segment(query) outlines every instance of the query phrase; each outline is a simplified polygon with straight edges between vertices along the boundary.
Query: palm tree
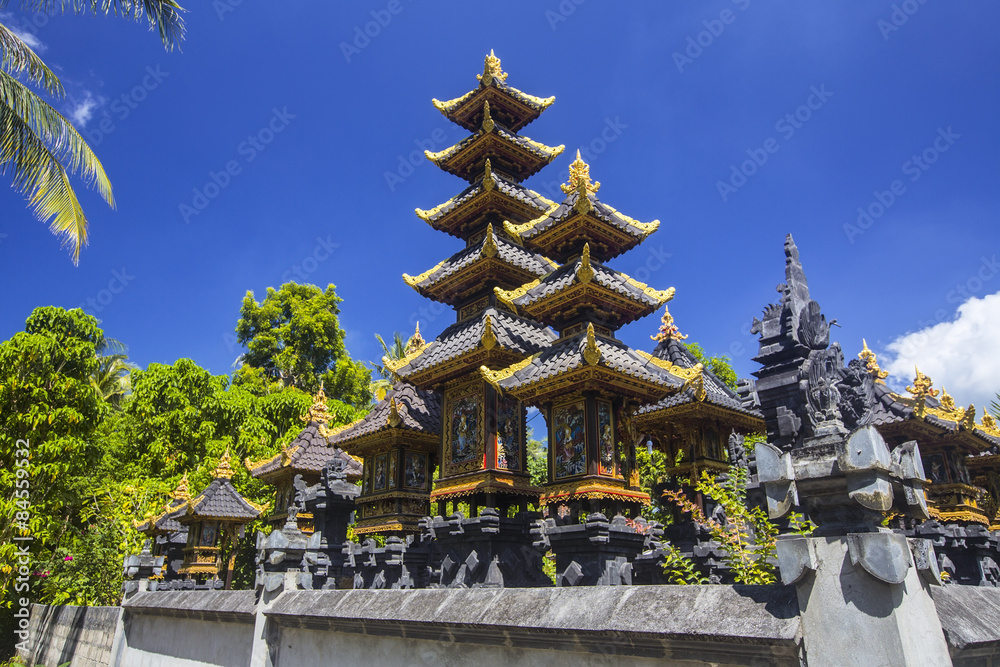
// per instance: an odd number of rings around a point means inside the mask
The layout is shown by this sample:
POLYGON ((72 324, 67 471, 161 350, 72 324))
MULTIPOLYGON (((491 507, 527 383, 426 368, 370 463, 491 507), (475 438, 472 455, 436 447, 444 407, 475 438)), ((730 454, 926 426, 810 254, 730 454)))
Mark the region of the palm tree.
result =
POLYGON ((98 361, 98 366, 90 376, 90 383, 101 396, 106 401, 115 409, 120 408, 122 399, 131 392, 130 372, 138 367, 127 361, 127 349, 125 345, 116 339, 108 338, 102 338, 95 347, 98 361))
MULTIPOLYGON (((393 384, 392 374, 384 365, 372 364, 379 378, 371 382, 370 386, 373 396, 375 402, 383 400, 393 384)), ((379 334, 374 335, 383 348, 384 353, 383 357, 395 360, 405 357, 408 343, 400 332, 394 332, 392 346, 388 346, 379 334)))
MULTIPOLYGON (((111 184, 100 162, 74 126, 19 79, 23 79, 57 98, 65 95, 61 82, 29 46, 10 29, 0 23, 0 174, 12 173, 14 187, 24 194, 39 221, 49 220, 52 232, 63 237, 64 245, 72 245, 72 260, 77 265, 81 248, 87 241, 87 219, 68 177, 79 174, 87 185, 94 187, 110 206, 115 207, 111 184)), ((139 20, 146 15, 151 29, 156 28, 166 48, 171 49, 182 40, 184 31, 181 7, 172 0, 75 0, 21 0, 19 6, 24 11, 51 12, 58 5, 65 11, 68 4, 75 13, 113 13, 139 20)), ((5 9, 11 0, 0 0, 0 9, 5 9)))

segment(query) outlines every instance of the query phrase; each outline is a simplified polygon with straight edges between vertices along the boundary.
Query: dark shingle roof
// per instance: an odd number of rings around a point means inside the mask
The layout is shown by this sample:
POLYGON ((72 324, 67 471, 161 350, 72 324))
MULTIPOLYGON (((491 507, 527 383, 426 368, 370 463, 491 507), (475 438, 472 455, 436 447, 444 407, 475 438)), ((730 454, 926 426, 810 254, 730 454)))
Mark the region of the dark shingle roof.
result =
MULTIPOLYGON (((877 426, 883 426, 900 423, 917 419, 913 406, 907 404, 906 399, 895 393, 884 382, 878 381, 873 383, 874 393, 874 403, 872 407, 872 423, 877 426)), ((978 444, 979 449, 986 449, 992 446, 1000 446, 1000 437, 995 436, 977 427, 971 431, 961 426, 958 422, 946 419, 934 414, 927 414, 923 417, 925 422, 948 433, 959 433, 960 430, 972 436, 978 444)), ((941 409, 941 404, 938 399, 928 396, 925 401, 925 407, 933 409, 941 409)))
POLYGON ((486 309, 479 317, 454 324, 447 328, 416 357, 396 372, 403 378, 435 367, 481 346, 486 326, 486 318, 490 318, 490 325, 498 347, 522 355, 529 355, 548 347, 558 337, 550 328, 493 307, 486 309))
MULTIPOLYGON (((483 82, 475 89, 459 97, 445 101, 433 100, 432 102, 437 109, 450 120, 458 123, 467 129, 472 130, 478 127, 482 118, 482 105, 474 99, 478 96, 485 96, 492 90, 506 96, 531 111, 515 119, 511 118, 514 130, 519 129, 535 119, 555 101, 554 97, 542 98, 525 93, 505 83, 502 79, 495 77, 490 77, 487 81, 483 82), (466 118, 458 119, 455 112, 470 104, 475 104, 478 113, 465 114, 466 118)), ((501 112, 494 100, 494 114, 498 116, 501 112)))
POLYGON ((176 520, 186 512, 187 506, 187 500, 182 498, 173 498, 161 513, 152 517, 148 520, 136 525, 136 529, 140 532, 149 534, 156 533, 164 533, 175 532, 186 530, 186 527, 182 525, 176 520))
MULTIPOLYGON (((702 372, 705 395, 705 402, 736 412, 763 419, 763 415, 757 410, 749 409, 737 393, 711 372, 707 367, 702 372)), ((662 359, 682 368, 693 368, 699 363, 697 359, 682 342, 674 338, 668 338, 658 344, 652 353, 654 357, 662 359)), ((640 408, 639 414, 650 413, 697 401, 695 388, 689 387, 682 391, 667 397, 660 402, 640 408)))
MULTIPOLYGON (((619 212, 612 207, 602 202, 590 192, 587 197, 591 205, 588 215, 620 231, 632 239, 604 258, 605 261, 634 247, 658 229, 660 223, 656 220, 649 223, 642 223, 619 212)), ((577 214, 575 206, 580 195, 575 189, 557 207, 536 219, 521 225, 505 225, 506 229, 520 237, 526 244, 531 245, 531 240, 548 231, 577 214)))
POLYGON ((228 478, 216 478, 200 494, 188 501, 186 511, 181 518, 184 523, 188 523, 194 518, 213 519, 230 519, 250 521, 258 517, 262 512, 263 508, 243 498, 236 490, 228 478))
POLYGON ((328 462, 337 457, 347 460, 346 472, 349 480, 359 480, 362 474, 361 464, 342 450, 330 445, 327 439, 319 431, 320 424, 311 421, 283 451, 264 461, 253 462, 247 461, 247 466, 252 476, 257 478, 285 467, 289 468, 297 472, 321 472, 328 462))
POLYGON ((542 214, 553 208, 555 204, 538 193, 506 179, 498 174, 491 172, 489 176, 485 176, 448 201, 432 209, 426 210, 416 209, 416 215, 433 226, 444 217, 467 202, 486 191, 483 186, 484 180, 488 177, 494 184, 493 188, 507 196, 536 210, 538 214, 542 214))
MULTIPOLYGON (((504 145, 525 157, 535 158, 525 165, 522 173, 508 174, 520 181, 535 173, 562 153, 566 147, 562 145, 553 147, 545 145, 510 131, 495 121, 492 130, 480 129, 468 137, 445 149, 437 152, 425 151, 425 156, 437 166, 469 181, 474 181, 485 165, 477 159, 473 174, 467 169, 459 169, 452 163, 466 148, 483 138, 489 136, 499 144, 504 145)), ((492 152, 493 168, 504 172, 508 171, 497 153, 492 152)), ((485 161, 487 153, 483 153, 483 161, 485 161)))
MULTIPOLYGON (((564 339, 530 358, 508 377, 499 380, 498 384, 505 390, 514 390, 557 377, 588 365, 584 355, 587 344, 587 333, 583 332, 575 336, 564 339)), ((599 337, 594 338, 596 345, 601 354, 597 365, 640 380, 668 388, 675 388, 683 385, 683 380, 672 375, 645 359, 618 340, 599 337)))
POLYGON ((437 392, 419 389, 405 382, 397 382, 384 398, 363 418, 353 425, 334 435, 331 439, 332 444, 349 447, 351 442, 361 437, 387 429, 395 428, 434 435, 440 434, 441 409, 440 396, 437 392), (393 402, 400 421, 395 427, 390 422, 393 402))
POLYGON ((420 292, 434 286, 479 261, 496 258, 517 269, 527 278, 524 282, 548 274, 559 266, 539 254, 530 252, 491 231, 484 238, 482 243, 464 249, 443 262, 429 272, 415 278, 404 275, 404 280, 420 292))

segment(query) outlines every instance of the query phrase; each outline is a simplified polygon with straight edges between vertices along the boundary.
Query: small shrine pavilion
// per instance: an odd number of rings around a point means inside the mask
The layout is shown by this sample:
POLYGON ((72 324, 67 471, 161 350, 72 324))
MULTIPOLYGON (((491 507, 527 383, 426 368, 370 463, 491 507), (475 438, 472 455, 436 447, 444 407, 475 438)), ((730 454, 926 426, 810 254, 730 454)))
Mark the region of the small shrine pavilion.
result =
POLYGON ((169 499, 160 513, 156 514, 142 522, 135 522, 136 530, 151 539, 152 543, 151 553, 153 557, 164 556, 165 562, 164 578, 177 578, 183 561, 183 549, 187 543, 188 527, 179 523, 178 518, 186 512, 188 501, 191 499, 187 476, 185 472, 174 491, 169 495, 169 499))
POLYGON ((178 574, 189 579, 217 579, 225 570, 225 588, 230 589, 236 553, 236 544, 243 535, 245 525, 260 516, 267 508, 244 498, 232 485, 231 455, 227 449, 214 472, 212 482, 196 496, 186 502, 184 512, 177 519, 178 523, 188 529, 187 547, 183 549, 184 559, 178 574), (223 564, 223 555, 228 552, 229 556, 223 564))
MULTIPOLYGON (((347 480, 354 483, 362 477, 362 465, 360 460, 350 456, 342 450, 330 445, 329 439, 339 431, 349 428, 350 424, 332 429, 327 425, 330 421, 324 391, 320 389, 306 415, 299 418, 307 424, 296 437, 278 453, 266 459, 255 461, 245 458, 244 465, 253 477, 275 487, 275 507, 266 519, 268 523, 276 527, 284 525, 288 510, 295 497, 295 477, 301 476, 300 484, 314 484, 318 482, 322 471, 327 462, 333 458, 339 457, 345 459, 347 480)), ((308 534, 313 531, 312 515, 301 511, 296 518, 299 528, 308 534)))

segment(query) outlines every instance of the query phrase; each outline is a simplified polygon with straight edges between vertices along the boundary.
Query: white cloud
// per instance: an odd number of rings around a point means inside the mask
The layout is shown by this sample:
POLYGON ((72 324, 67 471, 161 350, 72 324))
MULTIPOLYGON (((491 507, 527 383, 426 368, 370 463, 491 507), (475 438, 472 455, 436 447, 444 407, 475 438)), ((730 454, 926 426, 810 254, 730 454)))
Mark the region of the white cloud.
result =
POLYGON ((976 404, 979 415, 1000 390, 1000 291, 982 298, 973 297, 959 306, 956 319, 898 337, 886 346, 888 360, 881 366, 891 374, 890 381, 900 388, 913 381, 915 366, 933 379, 935 388, 946 388, 958 405, 976 404))
POLYGON ((69 115, 74 124, 80 129, 84 128, 86 124, 93 116, 95 112, 103 103, 103 98, 95 98, 90 91, 84 91, 82 100, 75 103, 69 115))

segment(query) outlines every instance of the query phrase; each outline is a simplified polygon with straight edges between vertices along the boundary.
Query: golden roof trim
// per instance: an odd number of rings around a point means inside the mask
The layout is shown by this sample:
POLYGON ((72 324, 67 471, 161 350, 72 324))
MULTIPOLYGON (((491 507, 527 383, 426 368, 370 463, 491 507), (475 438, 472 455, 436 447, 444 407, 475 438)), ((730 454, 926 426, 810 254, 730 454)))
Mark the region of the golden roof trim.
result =
POLYGON ((640 290, 647 296, 659 302, 658 305, 664 305, 673 299, 676 291, 673 286, 665 290, 657 290, 644 283, 634 279, 626 274, 619 272, 628 284, 640 290))
POLYGON ((586 363, 592 366, 597 364, 601 357, 601 353, 596 343, 595 330, 592 322, 588 322, 586 337, 586 343, 582 355, 586 363))
POLYGON ((580 282, 584 284, 588 283, 594 278, 594 271, 591 265, 589 243, 585 243, 580 259, 580 262, 576 269, 575 275, 580 282))
POLYGON ((984 410, 980 420, 980 424, 976 425, 976 429, 994 437, 1000 437, 1000 430, 995 419, 988 411, 984 410))
POLYGON ((670 314, 667 306, 665 305, 660 327, 657 333, 649 337, 654 341, 661 342, 673 339, 679 341, 689 338, 688 336, 680 333, 679 329, 674 323, 674 317, 670 314))
POLYGON ((447 259, 440 262, 430 269, 414 277, 406 273, 402 273, 402 278, 407 285, 419 292, 418 285, 444 266, 448 261, 447 259))
POLYGON ((433 106, 443 113, 446 114, 472 97, 476 92, 476 90, 472 90, 456 98, 450 99, 452 100, 441 101, 435 98, 431 100, 433 106))
POLYGON ((518 224, 514 224, 508 221, 504 220, 504 229, 513 236, 520 238, 523 233, 530 230, 548 218, 558 209, 561 204, 553 202, 550 202, 549 208, 539 216, 524 223, 518 224))
POLYGON ((601 202, 603 207, 607 208, 616 215, 622 218, 630 225, 635 227, 645 234, 643 238, 647 237, 658 229, 661 223, 657 218, 648 223, 641 222, 619 211, 607 203, 601 202))
POLYGON ((498 392, 503 392, 499 383, 511 377, 517 372, 525 368, 529 365, 538 357, 539 353, 537 353, 505 368, 494 371, 486 366, 480 366, 479 372, 481 377, 489 384, 495 388, 498 392))
POLYGON ((649 362, 672 375, 680 379, 685 380, 685 387, 690 382, 694 381, 703 374, 704 367, 701 363, 697 364, 693 367, 687 368, 679 366, 667 360, 656 357, 642 350, 634 350, 635 353, 649 362))
POLYGON ((226 451, 220 459, 213 474, 213 479, 231 479, 234 473, 231 463, 231 456, 229 447, 227 446, 226 451))
POLYGON ((883 380, 888 376, 888 372, 882 370, 877 361, 877 357, 874 352, 870 350, 865 339, 863 338, 863 350, 858 354, 858 358, 865 363, 866 369, 876 382, 881 382, 884 384, 883 380))
POLYGON ((502 70, 500 58, 495 56, 493 49, 491 49, 490 53, 485 57, 483 74, 477 75, 477 79, 483 87, 492 85, 494 77, 505 83, 508 76, 509 75, 502 70))
POLYGON ((513 302, 518 298, 524 296, 527 292, 536 287, 541 283, 541 277, 529 283, 527 283, 513 290, 505 290, 499 287, 494 287, 494 292, 497 298, 504 304, 511 308, 516 314, 516 307, 513 302))

